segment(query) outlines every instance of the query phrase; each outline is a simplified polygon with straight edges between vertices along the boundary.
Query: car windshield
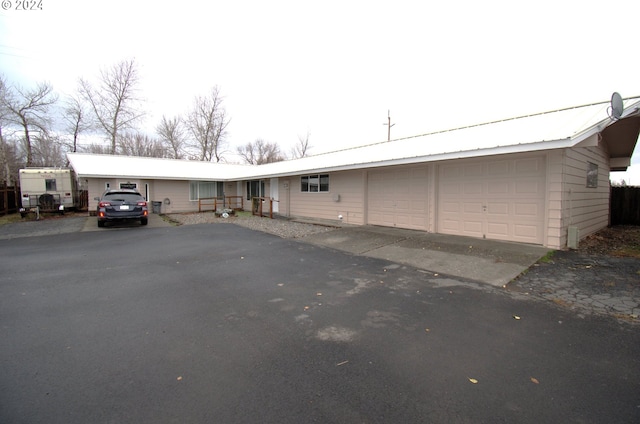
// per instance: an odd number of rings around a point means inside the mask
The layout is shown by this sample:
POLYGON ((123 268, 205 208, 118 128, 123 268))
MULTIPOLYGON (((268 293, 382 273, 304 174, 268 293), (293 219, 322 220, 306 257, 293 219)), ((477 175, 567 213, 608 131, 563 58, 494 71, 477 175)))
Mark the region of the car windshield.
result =
POLYGON ((120 202, 129 202, 133 203, 145 200, 141 196, 136 194, 130 193, 109 193, 104 196, 104 200, 115 202, 119 201, 120 202))

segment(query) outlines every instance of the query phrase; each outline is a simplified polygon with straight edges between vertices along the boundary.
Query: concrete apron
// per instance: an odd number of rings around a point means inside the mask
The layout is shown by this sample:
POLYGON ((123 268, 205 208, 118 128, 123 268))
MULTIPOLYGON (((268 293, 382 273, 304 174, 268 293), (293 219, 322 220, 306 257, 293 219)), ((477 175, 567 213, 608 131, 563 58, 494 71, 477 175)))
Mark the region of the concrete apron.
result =
POLYGON ((410 230, 370 226, 362 227, 345 227, 330 232, 313 234, 302 239, 303 241, 359 255, 368 256, 408 265, 438 274, 462 278, 501 287, 505 285, 543 257, 550 250, 541 246, 429 233, 410 230))
POLYGON ((81 232, 104 231, 108 231, 109 229, 126 228, 132 228, 136 227, 143 228, 152 228, 169 227, 174 226, 169 222, 165 221, 159 214, 149 213, 148 218, 148 226, 141 226, 139 220, 127 221, 108 223, 106 227, 97 227, 97 216, 89 216, 81 232))

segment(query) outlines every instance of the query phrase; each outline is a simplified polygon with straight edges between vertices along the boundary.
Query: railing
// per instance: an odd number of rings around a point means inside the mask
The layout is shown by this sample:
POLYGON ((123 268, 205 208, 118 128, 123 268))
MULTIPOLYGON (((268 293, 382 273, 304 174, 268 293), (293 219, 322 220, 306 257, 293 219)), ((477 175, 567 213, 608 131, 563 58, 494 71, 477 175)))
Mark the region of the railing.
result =
POLYGON ((218 197, 202 198, 198 199, 198 212, 209 211, 217 211, 219 207, 226 209, 239 210, 243 210, 244 205, 242 196, 227 196, 222 198, 218 197))
POLYGON ((202 198, 198 199, 198 212, 202 212, 205 207, 208 206, 213 206, 213 209, 207 209, 215 212, 217 210, 218 200, 220 200, 216 197, 212 197, 210 198, 202 198))
POLYGON ((271 198, 263 197, 252 197, 252 215, 264 217, 268 217, 273 219, 273 202, 276 201, 271 198), (268 214, 264 209, 263 205, 268 202, 268 214))
POLYGON ((225 207, 230 209, 237 210, 243 210, 244 207, 243 202, 243 196, 226 196, 225 201, 226 199, 226 202, 225 207))

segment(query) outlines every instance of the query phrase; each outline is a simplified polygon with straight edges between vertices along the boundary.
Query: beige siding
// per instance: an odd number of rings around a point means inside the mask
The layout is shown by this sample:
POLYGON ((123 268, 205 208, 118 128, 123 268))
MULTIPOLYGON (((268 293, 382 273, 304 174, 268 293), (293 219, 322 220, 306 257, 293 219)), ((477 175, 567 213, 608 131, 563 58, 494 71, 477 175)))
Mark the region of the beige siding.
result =
POLYGON ((566 244, 566 231, 563 231, 564 224, 563 221, 563 209, 564 161, 564 151, 560 150, 555 150, 547 153, 547 201, 546 240, 544 245, 551 248, 558 249, 566 244))
POLYGON ((609 222, 609 198, 610 194, 608 153, 602 144, 595 147, 587 147, 568 149, 565 152, 564 177, 564 190, 563 215, 565 224, 562 229, 565 234, 565 242, 562 247, 566 246, 566 234, 568 226, 577 226, 581 239, 607 226, 609 222), (596 164, 598 168, 598 183, 596 188, 587 187, 586 176, 589 162, 596 164))
POLYGON ((281 213, 293 217, 305 217, 326 220, 340 221, 338 216, 342 215, 344 223, 360 225, 364 225, 364 199, 365 185, 363 175, 363 170, 329 173, 329 192, 323 193, 310 193, 301 191, 300 175, 284 179, 279 191, 281 213), (288 188, 284 187, 288 180, 288 188))
POLYGON ((171 213, 190 212, 198 210, 198 202, 189 200, 190 185, 189 181, 171 181, 155 180, 152 185, 150 201, 162 201, 161 213, 171 213))
MULTIPOLYGON (((281 215, 334 221, 358 225, 369 223, 419 229, 427 231, 535 243, 558 249, 566 247, 568 226, 577 226, 581 239, 609 224, 609 154, 602 143, 595 146, 561 149, 536 153, 508 155, 417 165, 334 172, 329 173, 329 192, 315 193, 301 192, 300 175, 264 180, 264 196, 273 196, 281 215), (587 187, 587 168, 590 161, 598 166, 598 187, 587 187)), ((117 188, 121 182, 136 182, 141 193, 148 194, 148 202, 161 201, 163 213, 198 211, 198 202, 189 200, 189 181, 140 180, 126 180, 115 178, 91 178, 86 185, 89 191, 89 210, 94 213, 98 203, 93 198, 100 196, 107 186, 117 188)), ((224 182, 225 196, 242 196, 245 210, 250 210, 251 204, 246 199, 246 181, 224 182)))
MULTIPOLYGON (((151 202, 157 201, 162 202, 161 213, 172 213, 193 212, 198 211, 198 201, 192 201, 189 199, 190 191, 190 181, 164 180, 130 180, 138 184, 138 190, 145 196, 146 183, 148 186, 148 193, 149 209, 152 210, 152 206, 151 202)), ((95 178, 88 181, 89 199, 89 211, 95 211, 97 204, 93 197, 98 197, 105 191, 107 182, 112 188, 117 188, 119 183, 124 181, 116 179, 97 179, 95 178)), ((236 183, 225 183, 225 195, 236 195, 236 183)))
POLYGON ((92 178, 87 180, 87 185, 89 201, 89 206, 88 206, 90 213, 95 213, 97 206, 97 201, 94 200, 95 197, 100 197, 106 189, 108 184, 111 189, 119 188, 120 183, 137 183, 137 188, 143 196, 147 194, 145 185, 148 184, 149 190, 149 196, 151 196, 152 190, 152 182, 148 180, 138 179, 105 178, 92 178))

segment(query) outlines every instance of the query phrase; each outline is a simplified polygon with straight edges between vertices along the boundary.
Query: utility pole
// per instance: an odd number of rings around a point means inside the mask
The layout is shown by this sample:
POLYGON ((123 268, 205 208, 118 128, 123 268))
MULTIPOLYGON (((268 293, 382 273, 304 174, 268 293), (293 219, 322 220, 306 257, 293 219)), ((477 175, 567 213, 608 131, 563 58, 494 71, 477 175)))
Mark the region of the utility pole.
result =
POLYGON ((388 122, 383 124, 384 125, 388 126, 388 141, 390 141, 390 133, 391 127, 395 125, 395 123, 393 124, 391 124, 390 112, 388 109, 388 122))

